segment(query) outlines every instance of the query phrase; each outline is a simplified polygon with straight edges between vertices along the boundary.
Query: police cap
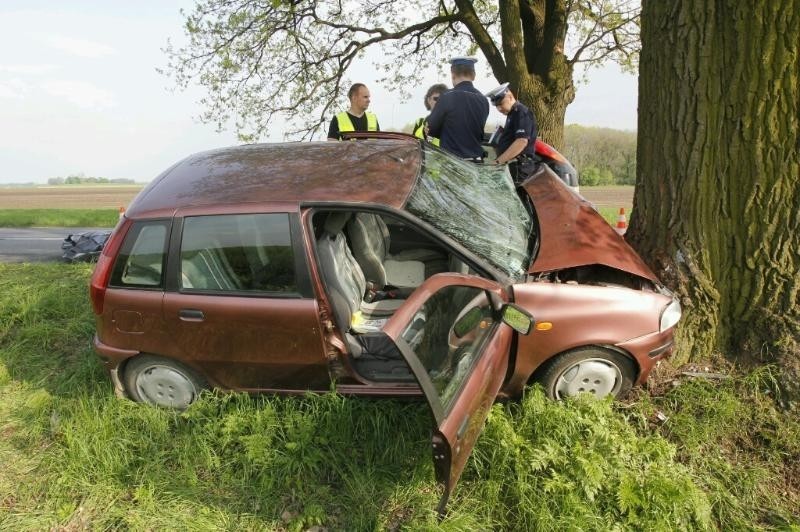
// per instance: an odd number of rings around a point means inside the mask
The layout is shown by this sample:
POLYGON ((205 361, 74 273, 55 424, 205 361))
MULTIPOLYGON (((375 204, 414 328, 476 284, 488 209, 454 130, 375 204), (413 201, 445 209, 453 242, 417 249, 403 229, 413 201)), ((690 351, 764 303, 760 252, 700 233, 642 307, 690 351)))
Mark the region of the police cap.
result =
POLYGON ((449 61, 452 66, 462 65, 474 67, 475 63, 477 63, 478 59, 474 57, 468 56, 454 56, 449 61))
POLYGON ((493 105, 498 105, 503 99, 509 90, 509 83, 507 82, 499 86, 486 93, 485 96, 490 100, 493 105))

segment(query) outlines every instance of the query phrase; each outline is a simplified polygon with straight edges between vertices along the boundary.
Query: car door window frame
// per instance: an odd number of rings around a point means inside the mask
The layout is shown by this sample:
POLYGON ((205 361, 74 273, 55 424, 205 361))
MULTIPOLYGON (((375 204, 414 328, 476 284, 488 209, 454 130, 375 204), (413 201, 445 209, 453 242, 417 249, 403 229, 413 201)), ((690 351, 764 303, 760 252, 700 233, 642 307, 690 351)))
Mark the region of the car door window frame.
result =
POLYGON ((306 260, 305 245, 298 213, 281 211, 277 212, 252 211, 220 214, 203 214, 182 216, 174 218, 173 227, 169 243, 166 284, 166 290, 170 292, 215 296, 286 299, 311 298, 315 297, 311 281, 309 268, 306 260), (183 237, 184 221, 186 217, 206 216, 249 215, 278 214, 287 216, 290 235, 289 241, 292 249, 295 280, 295 291, 250 291, 186 289, 181 287, 181 246, 183 237))
POLYGON ((140 221, 134 221, 125 236, 121 247, 115 259, 109 283, 109 288, 121 289, 159 291, 164 291, 169 278, 169 253, 174 226, 172 219, 168 218, 154 218, 140 221), (115 281, 121 278, 122 257, 130 258, 130 253, 142 232, 147 226, 165 226, 165 234, 162 249, 161 276, 158 285, 130 284, 115 281))
MULTIPOLYGON (((449 408, 445 408, 438 392, 426 368, 419 359, 416 353, 401 336, 393 341, 409 365, 426 397, 435 397, 435 403, 429 400, 432 412, 438 427, 451 413, 457 401, 453 401, 449 408)), ((490 329, 477 347, 483 350, 489 341, 497 332, 498 327, 503 323, 500 319, 496 319, 490 329)), ((462 392, 469 379, 463 379, 453 397, 458 397, 462 392)), ((470 374, 483 356, 482 353, 472 361, 468 371, 470 374)), ((499 318, 499 309, 492 308, 493 313, 499 318)), ((489 292, 484 290, 488 297, 489 292)))
POLYGON ((300 205, 302 211, 310 210, 307 216, 308 224, 307 230, 311 240, 315 259, 317 255, 316 242, 312 220, 319 212, 333 212, 368 213, 387 216, 401 222, 429 239, 457 257, 474 271, 470 275, 495 281, 504 284, 508 284, 512 281, 485 261, 468 250, 450 237, 416 216, 406 211, 372 204, 345 202, 332 203, 318 202, 307 202, 300 205))
POLYGON ((501 361, 507 365, 511 365, 511 353, 514 331, 509 327, 507 331, 501 327, 502 319, 496 320, 492 329, 480 346, 480 354, 471 365, 469 373, 460 386, 448 411, 444 411, 435 387, 428 374, 426 367, 402 337, 418 311, 438 292, 446 287, 457 285, 479 288, 486 292, 493 312, 500 312, 504 303, 510 299, 509 287, 477 276, 467 275, 442 274, 428 279, 412 297, 418 301, 409 302, 390 318, 382 331, 395 345, 409 365, 417 380, 435 419, 435 426, 432 432, 432 443, 434 467, 438 481, 443 484, 444 489, 438 508, 439 516, 443 516, 448 499, 459 479, 468 458, 480 433, 491 406, 483 401, 493 393, 492 403, 509 375, 508 368, 492 367, 501 361), (469 385, 481 395, 465 395, 469 385), (464 415, 463 420, 453 416, 459 411, 464 415), (455 410, 459 404, 466 409, 455 410), (504 346, 493 342, 507 342, 504 346), (478 366, 484 366, 482 371, 478 371, 478 366))

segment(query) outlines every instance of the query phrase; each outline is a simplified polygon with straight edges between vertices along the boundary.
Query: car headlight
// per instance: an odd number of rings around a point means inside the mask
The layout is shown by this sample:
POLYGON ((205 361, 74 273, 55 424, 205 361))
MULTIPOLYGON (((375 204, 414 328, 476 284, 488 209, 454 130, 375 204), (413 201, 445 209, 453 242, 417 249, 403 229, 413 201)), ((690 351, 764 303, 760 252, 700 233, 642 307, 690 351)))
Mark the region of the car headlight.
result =
POLYGON ((660 321, 660 333, 676 325, 681 318, 682 312, 680 304, 677 298, 673 298, 671 302, 662 310, 660 321))

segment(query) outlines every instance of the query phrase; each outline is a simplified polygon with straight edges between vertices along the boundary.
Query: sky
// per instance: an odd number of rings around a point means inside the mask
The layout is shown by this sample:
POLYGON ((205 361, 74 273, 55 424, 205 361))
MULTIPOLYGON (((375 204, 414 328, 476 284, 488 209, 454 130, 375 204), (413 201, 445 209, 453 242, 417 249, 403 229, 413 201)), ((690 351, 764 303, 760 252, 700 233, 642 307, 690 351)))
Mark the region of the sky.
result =
MULTIPOLYGON (((167 59, 162 50, 170 39, 176 44, 183 42, 183 21, 179 9, 192 10, 192 0, 139 0, 132 2, 105 0, 1 0, 0 5, 0 183, 46 182, 48 178, 78 174, 149 181, 175 162, 192 153, 239 143, 232 128, 218 133, 215 125, 200 123, 202 87, 178 92, 173 81, 155 70, 166 66, 167 59)), ((622 73, 613 65, 590 71, 588 81, 578 87, 576 99, 567 109, 566 123, 634 130, 636 126, 637 77, 622 73)), ((448 64, 413 91, 409 101, 402 102, 371 78, 373 69, 365 62, 349 77, 368 84, 372 97, 371 110, 376 113, 383 129, 397 129, 423 115, 422 99, 428 85, 448 80, 448 64)), ((482 61, 477 68, 476 86, 485 92, 497 85, 482 61)), ((504 118, 493 110, 487 123, 500 125, 504 118)), ((281 131, 260 141, 284 141, 281 131)))

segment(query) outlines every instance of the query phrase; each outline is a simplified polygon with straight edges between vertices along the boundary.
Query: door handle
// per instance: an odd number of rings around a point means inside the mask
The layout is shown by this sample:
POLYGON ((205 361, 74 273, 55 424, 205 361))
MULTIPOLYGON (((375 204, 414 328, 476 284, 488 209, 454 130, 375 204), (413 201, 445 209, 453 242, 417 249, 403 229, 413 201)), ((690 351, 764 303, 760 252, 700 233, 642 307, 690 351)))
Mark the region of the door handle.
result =
POLYGON ((200 321, 204 320, 204 314, 202 310, 196 309, 180 309, 179 314, 180 319, 186 321, 200 321))

